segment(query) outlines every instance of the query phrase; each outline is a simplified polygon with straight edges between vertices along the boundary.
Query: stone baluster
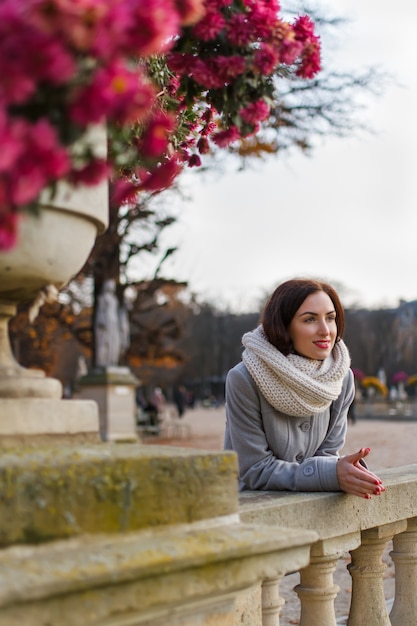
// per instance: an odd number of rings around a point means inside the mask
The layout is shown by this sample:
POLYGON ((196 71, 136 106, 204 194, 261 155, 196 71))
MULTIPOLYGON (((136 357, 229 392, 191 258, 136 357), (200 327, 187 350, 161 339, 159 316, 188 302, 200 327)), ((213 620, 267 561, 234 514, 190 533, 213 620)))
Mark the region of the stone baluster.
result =
POLYGON ((265 579, 262 583, 262 626, 279 626, 280 621, 279 616, 282 608, 285 602, 279 593, 279 586, 282 576, 265 579))
POLYGON ((407 530, 395 536, 393 540, 393 550, 390 554, 395 564, 395 598, 390 617, 392 626, 415 626, 417 613, 417 518, 413 518, 408 520, 407 530))
POLYGON ((400 521, 363 531, 361 545, 351 552, 352 561, 348 568, 352 578, 352 598, 348 622, 348 626, 362 626, 367 623, 376 626, 392 626, 388 615, 384 593, 383 576, 386 566, 382 561, 382 557, 386 544, 395 535, 404 531, 407 525, 407 521, 400 521))
POLYGON ((339 590, 338 586, 334 584, 333 575, 339 558, 348 550, 357 547, 360 543, 360 533, 356 532, 342 537, 318 542, 312 547, 310 564, 300 571, 300 583, 295 589, 301 601, 301 611, 300 626, 335 626, 336 622, 334 606, 334 601, 339 590))
POLYGON ((312 557, 309 566, 300 571, 300 584, 295 589, 301 601, 301 615, 300 626, 335 626, 334 600, 340 588, 333 583, 333 574, 335 570, 337 561, 341 555, 334 555, 332 558, 328 557, 312 557))

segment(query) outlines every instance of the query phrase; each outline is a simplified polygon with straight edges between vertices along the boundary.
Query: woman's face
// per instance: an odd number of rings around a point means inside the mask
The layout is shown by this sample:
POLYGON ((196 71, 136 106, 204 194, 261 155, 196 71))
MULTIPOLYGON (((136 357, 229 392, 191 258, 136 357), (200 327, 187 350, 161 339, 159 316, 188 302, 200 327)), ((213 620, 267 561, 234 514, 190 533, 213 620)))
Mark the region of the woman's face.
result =
POLYGON ((322 360, 329 356, 334 346, 337 336, 336 313, 331 299, 324 291, 317 291, 307 297, 294 315, 289 327, 289 334, 292 341, 295 352, 302 356, 316 360, 322 360))

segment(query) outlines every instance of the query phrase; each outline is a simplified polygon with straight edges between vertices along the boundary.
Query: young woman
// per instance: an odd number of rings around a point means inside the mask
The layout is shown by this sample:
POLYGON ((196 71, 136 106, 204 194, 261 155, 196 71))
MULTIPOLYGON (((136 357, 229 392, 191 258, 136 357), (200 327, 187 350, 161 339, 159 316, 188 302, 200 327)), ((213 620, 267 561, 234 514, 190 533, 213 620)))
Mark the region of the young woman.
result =
POLYGON ((241 362, 229 371, 226 382, 226 415, 225 448, 233 450, 238 454, 240 490, 342 491, 368 499, 385 491, 380 479, 367 468, 363 460, 370 452, 370 448, 362 448, 355 454, 339 457, 339 450, 343 447, 347 428, 347 411, 354 397, 354 385, 349 353, 342 339, 344 328, 344 311, 336 291, 327 283, 306 279, 294 279, 281 284, 268 300, 261 317, 261 324, 253 331, 246 333, 242 339, 244 350, 241 362))

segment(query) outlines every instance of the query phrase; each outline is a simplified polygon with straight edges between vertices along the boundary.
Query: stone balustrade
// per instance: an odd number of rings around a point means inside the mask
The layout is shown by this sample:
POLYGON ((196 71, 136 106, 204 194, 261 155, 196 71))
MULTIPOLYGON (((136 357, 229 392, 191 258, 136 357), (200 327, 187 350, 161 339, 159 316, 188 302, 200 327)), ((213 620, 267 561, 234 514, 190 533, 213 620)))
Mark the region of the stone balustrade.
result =
MULTIPOLYGON (((339 590, 333 579, 333 575, 338 559, 348 551, 351 555, 351 562, 348 567, 352 580, 352 596, 347 626, 415 626, 417 622, 417 464, 378 471, 387 491, 380 496, 367 500, 340 493, 319 493, 245 492, 240 495, 239 515, 243 522, 274 526, 279 536, 282 527, 315 530, 319 539, 311 545, 310 563, 300 571, 300 584, 295 588, 301 603, 300 626, 336 626, 334 601, 339 590), (384 595, 383 576, 385 568, 382 557, 386 544, 393 539, 393 549, 390 554, 395 564, 395 595, 393 607, 389 615, 384 595)), ((278 626, 281 608, 284 602, 279 593, 280 577, 269 578, 262 583, 262 594, 264 610, 262 626, 278 626)))
POLYGON ((51 623, 55 626, 197 626, 278 626, 283 599, 280 594, 280 582, 286 574, 300 570, 300 583, 296 589, 301 605, 300 626, 336 626, 334 600, 339 590, 332 577, 339 557, 351 551, 352 598, 348 626, 415 626, 417 622, 417 465, 379 471, 387 492, 369 500, 338 493, 237 492, 237 460, 232 452, 208 452, 131 444, 102 444, 80 446, 0 450, 0 626, 44 626, 51 623), (392 558, 395 565, 395 600, 389 616, 384 599, 382 554, 389 540, 393 540, 392 558))
POLYGON ((64 447, 0 449, 0 626, 167 626, 231 626, 244 614, 247 625, 261 626, 261 611, 257 599, 244 609, 238 608, 241 591, 260 587, 262 580, 271 579, 307 565, 310 557, 310 546, 318 538, 314 531, 284 528, 279 534, 268 525, 241 522, 238 513, 237 466, 235 454, 228 452, 207 452, 130 444, 101 444, 64 447))

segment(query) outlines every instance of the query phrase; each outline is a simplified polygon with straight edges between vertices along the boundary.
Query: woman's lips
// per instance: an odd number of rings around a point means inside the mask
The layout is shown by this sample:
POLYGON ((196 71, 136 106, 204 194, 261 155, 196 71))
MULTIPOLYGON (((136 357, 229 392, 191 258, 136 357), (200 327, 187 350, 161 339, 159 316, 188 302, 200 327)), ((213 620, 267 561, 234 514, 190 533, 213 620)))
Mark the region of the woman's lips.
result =
POLYGON ((330 341, 318 341, 313 343, 321 349, 328 349, 330 346, 330 341))

